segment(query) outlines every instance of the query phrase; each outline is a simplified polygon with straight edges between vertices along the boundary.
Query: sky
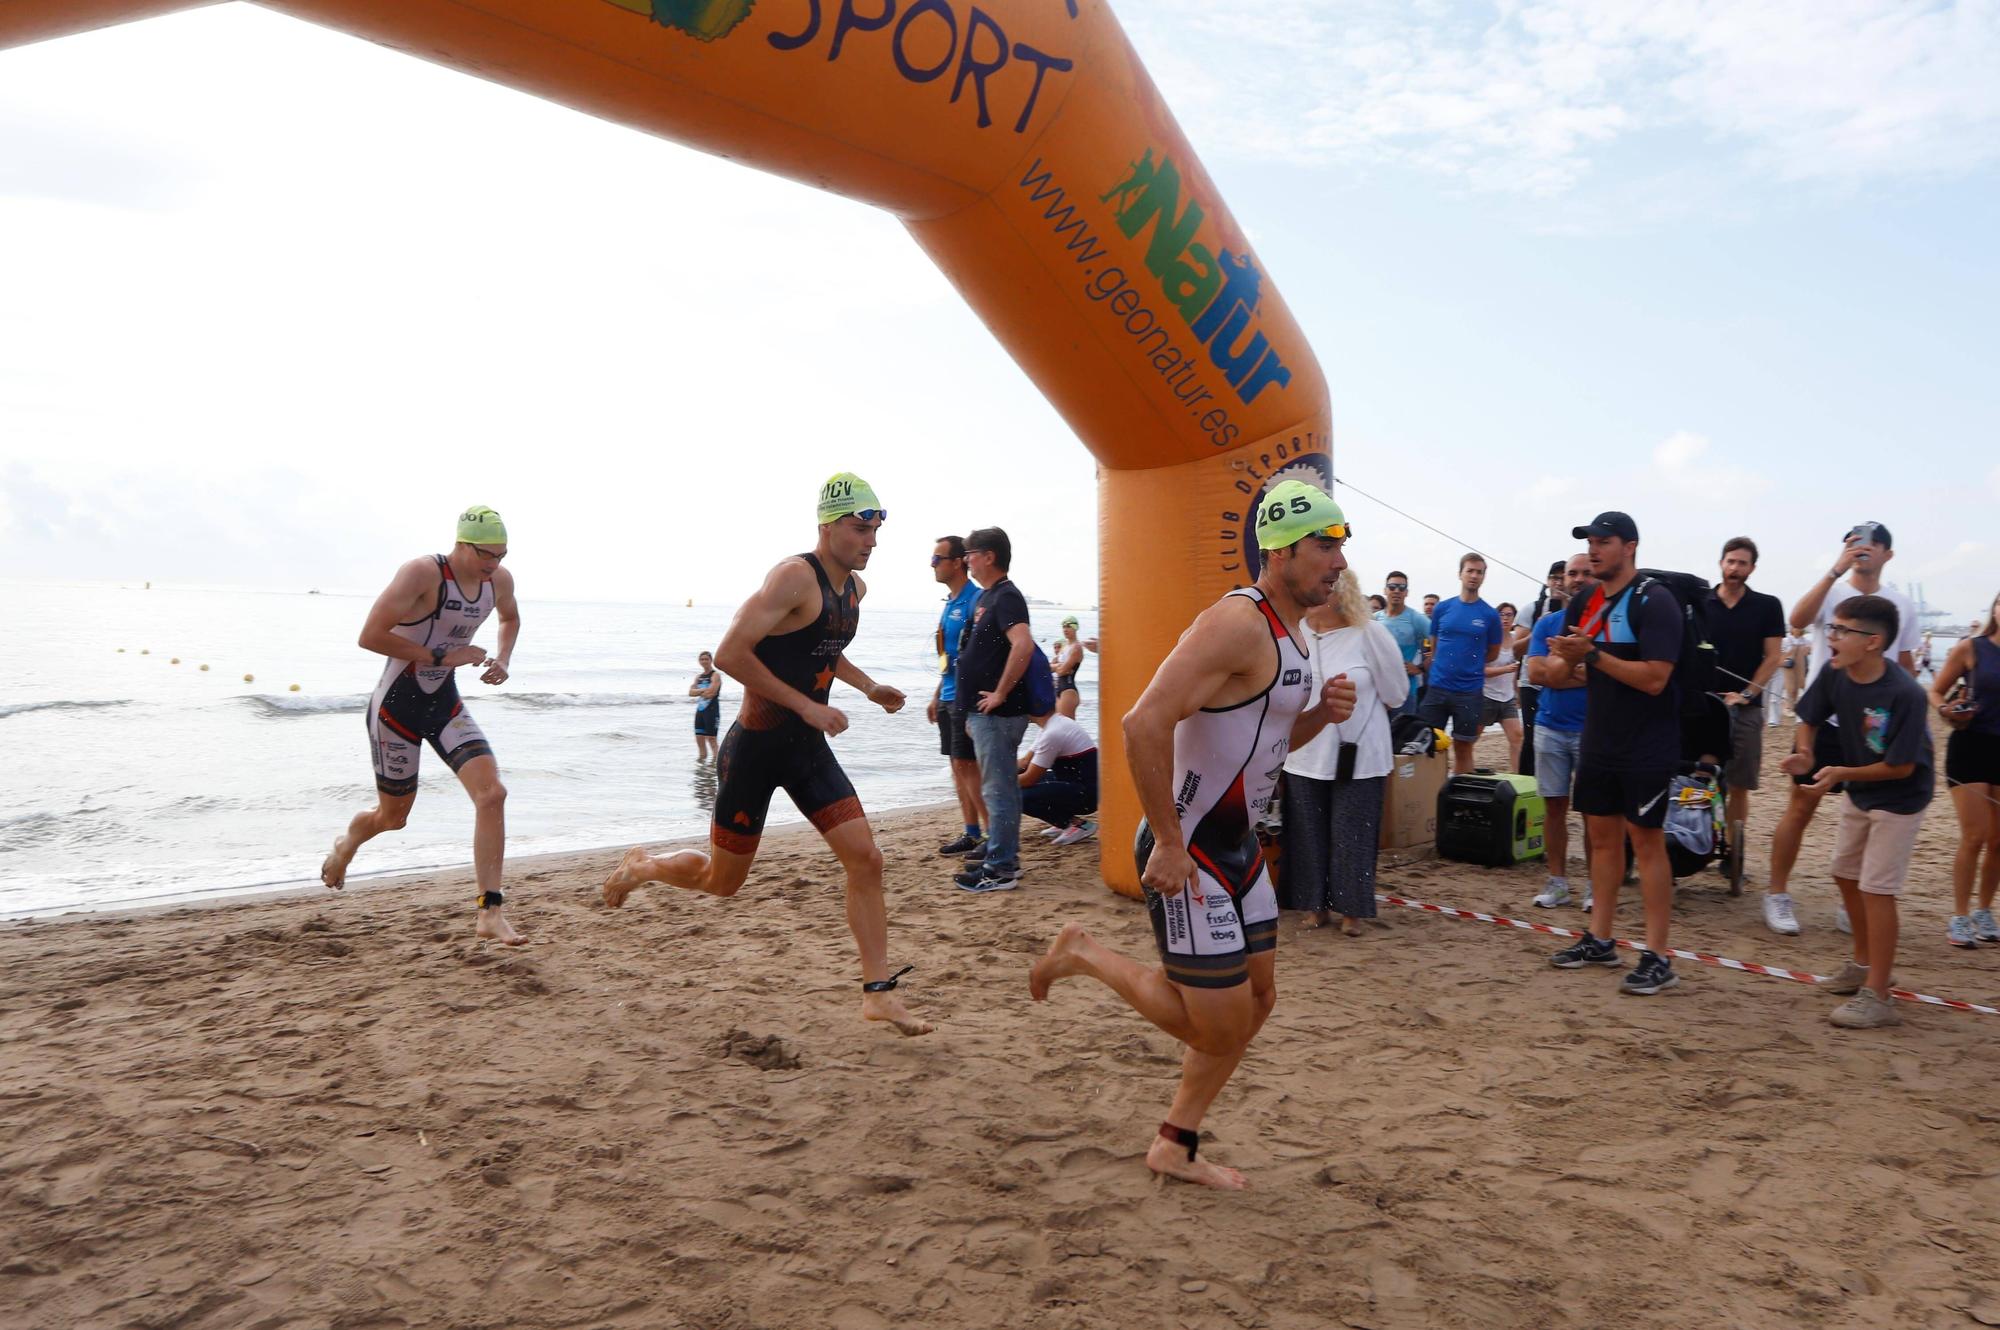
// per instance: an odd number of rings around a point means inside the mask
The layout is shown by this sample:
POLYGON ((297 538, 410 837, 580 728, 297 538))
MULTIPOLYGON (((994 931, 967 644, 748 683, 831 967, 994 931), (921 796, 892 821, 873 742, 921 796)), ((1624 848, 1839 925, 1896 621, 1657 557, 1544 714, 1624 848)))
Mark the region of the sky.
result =
MULTIPOLYGON (((999 523, 1013 534, 1016 580, 1029 595, 1086 606, 1096 601, 1095 464, 895 221, 873 210, 250 5, 228 4, 0 53, 0 575, 370 591, 408 557, 444 547, 459 508, 487 502, 506 515, 522 598, 738 601, 778 556, 809 547, 814 492, 837 469, 868 477, 891 514, 869 573, 873 603, 920 607, 936 597, 926 560, 936 535, 999 523)), ((1462 547, 1533 573, 1577 547, 1567 530, 1605 508, 1634 514, 1646 564, 1711 574, 1724 538, 1751 534, 1765 551, 1755 584, 1790 600, 1831 561, 1848 526, 1877 519, 1897 536, 1889 574, 1963 621, 2000 590, 2000 324, 2000 5, 1860 0, 1499 0, 1148 0, 1119 7, 1133 40, 1319 356, 1333 396, 1338 494, 1357 530, 1348 557, 1369 590, 1393 567, 1448 595, 1462 547)), ((1488 599, 1526 598, 1529 579, 1496 565, 1488 599)))

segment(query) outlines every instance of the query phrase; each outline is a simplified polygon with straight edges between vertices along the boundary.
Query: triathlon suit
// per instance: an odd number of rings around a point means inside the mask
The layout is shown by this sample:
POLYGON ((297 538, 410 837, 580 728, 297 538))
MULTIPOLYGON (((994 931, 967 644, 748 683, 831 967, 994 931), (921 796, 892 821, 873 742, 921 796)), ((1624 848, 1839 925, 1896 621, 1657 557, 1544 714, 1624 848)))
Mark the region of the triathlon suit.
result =
POLYGON ((1065 691, 1078 692, 1075 680, 1078 671, 1074 669, 1065 673, 1055 674, 1054 679, 1054 686, 1055 692, 1058 697, 1065 691))
MULTIPOLYGON (((403 796, 415 793, 422 745, 427 741, 454 772, 478 757, 491 755, 492 749, 458 696, 454 668, 426 666, 390 658, 365 714, 378 789, 386 795, 403 796)), ((491 582, 480 583, 476 594, 468 598, 454 581, 445 556, 432 556, 440 574, 436 607, 429 616, 392 626, 393 635, 429 647, 442 646, 451 651, 467 645, 495 607, 491 582)))
MULTIPOLYGON (((821 834, 864 814, 854 790, 833 754, 826 736, 788 708, 747 688, 736 719, 717 752, 717 789, 711 839, 717 847, 744 856, 755 852, 774 791, 781 788, 821 834)), ((753 653, 776 677, 820 705, 827 703, 839 659, 858 629, 858 592, 851 574, 844 589, 836 593, 815 554, 798 555, 813 569, 821 591, 821 616, 801 629, 761 639, 753 653)))
MULTIPOLYGON (((1227 708, 1207 708, 1179 722, 1175 730, 1175 799, 1187 850, 1197 869, 1191 887, 1171 896, 1145 891, 1150 920, 1169 980, 1188 987, 1229 988, 1247 981, 1247 956, 1276 948, 1278 903, 1253 827, 1269 808, 1276 782, 1287 755, 1293 722, 1313 703, 1315 691, 1309 658, 1262 594, 1252 587, 1227 594, 1252 600, 1261 610, 1277 659, 1269 683, 1257 695, 1227 708)), ((1141 869, 1151 849, 1150 831, 1141 825, 1141 869)))
MULTIPOLYGON (((719 692, 716 697, 697 697, 694 717, 694 732, 696 736, 713 737, 719 732, 720 698, 719 692)), ((707 689, 714 681, 714 671, 700 674, 695 681, 697 688, 707 689)))

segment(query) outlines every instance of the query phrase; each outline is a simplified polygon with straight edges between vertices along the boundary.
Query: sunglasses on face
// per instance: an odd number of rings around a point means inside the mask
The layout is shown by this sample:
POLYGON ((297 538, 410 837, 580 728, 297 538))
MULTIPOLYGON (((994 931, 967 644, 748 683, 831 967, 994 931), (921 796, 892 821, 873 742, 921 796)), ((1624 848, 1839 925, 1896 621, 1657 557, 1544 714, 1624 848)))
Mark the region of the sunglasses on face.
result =
POLYGON ((940 555, 934 554, 930 559, 930 566, 935 567, 944 562, 963 561, 963 556, 940 555))
POLYGON ((1408 583, 1388 583, 1385 588, 1391 591, 1407 591, 1408 583))

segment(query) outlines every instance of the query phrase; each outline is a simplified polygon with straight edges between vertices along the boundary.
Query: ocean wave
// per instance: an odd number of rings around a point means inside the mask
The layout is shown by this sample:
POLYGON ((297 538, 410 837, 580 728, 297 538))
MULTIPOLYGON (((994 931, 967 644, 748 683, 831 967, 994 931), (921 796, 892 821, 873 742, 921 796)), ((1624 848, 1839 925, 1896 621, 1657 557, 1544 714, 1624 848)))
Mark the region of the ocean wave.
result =
POLYGON ((669 705, 693 705, 690 698, 651 694, 617 693, 498 693, 479 699, 483 702, 500 702, 541 709, 576 707, 611 707, 669 705))
POLYGON ((367 695, 333 696, 282 695, 258 695, 252 694, 239 699, 265 715, 273 717, 343 713, 360 713, 366 708, 367 695))
POLYGON ((0 703, 0 719, 18 714, 44 710, 87 710, 127 706, 132 699, 107 699, 103 700, 61 700, 15 703, 0 703))

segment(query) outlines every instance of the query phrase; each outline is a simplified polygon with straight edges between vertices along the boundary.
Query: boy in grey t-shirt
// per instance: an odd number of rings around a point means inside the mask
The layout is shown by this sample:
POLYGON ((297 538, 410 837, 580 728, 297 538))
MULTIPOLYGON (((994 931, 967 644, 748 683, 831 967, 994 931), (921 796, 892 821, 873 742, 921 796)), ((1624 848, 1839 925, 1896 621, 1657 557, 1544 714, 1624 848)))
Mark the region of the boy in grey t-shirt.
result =
POLYGON ((1823 794, 1844 782, 1848 802, 1838 830, 1831 868, 1853 930, 1853 958, 1826 985, 1830 993, 1854 995, 1830 1015, 1834 1026, 1862 1030, 1901 1023, 1890 996, 1891 974, 1899 927, 1896 903, 1935 783, 1926 694, 1903 669, 1885 657, 1899 630, 1898 606, 1883 597, 1860 594, 1841 603, 1829 631, 1831 657, 1799 702, 1794 752, 1784 760, 1783 769, 1796 777, 1810 777, 1812 791, 1823 794), (1836 721, 1841 763, 1814 767, 1814 738, 1830 718, 1836 721))

